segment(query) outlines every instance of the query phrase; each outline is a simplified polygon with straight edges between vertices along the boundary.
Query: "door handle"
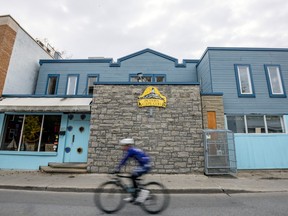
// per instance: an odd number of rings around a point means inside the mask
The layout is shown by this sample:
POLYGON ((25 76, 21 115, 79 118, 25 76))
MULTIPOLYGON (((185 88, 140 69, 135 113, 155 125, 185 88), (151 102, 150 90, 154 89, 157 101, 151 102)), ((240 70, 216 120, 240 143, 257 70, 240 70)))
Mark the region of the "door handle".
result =
POLYGON ((75 137, 75 135, 73 135, 72 138, 72 143, 74 143, 75 137))

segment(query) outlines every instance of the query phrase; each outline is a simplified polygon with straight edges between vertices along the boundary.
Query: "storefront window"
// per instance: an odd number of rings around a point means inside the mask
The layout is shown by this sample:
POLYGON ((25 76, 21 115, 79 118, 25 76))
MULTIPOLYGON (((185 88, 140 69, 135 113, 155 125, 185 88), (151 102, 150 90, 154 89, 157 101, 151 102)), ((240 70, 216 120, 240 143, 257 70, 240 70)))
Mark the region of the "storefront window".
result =
POLYGON ((235 133, 245 133, 245 129, 244 116, 227 116, 227 121, 228 129, 234 132, 235 133))
POLYGON ((57 151, 61 119, 61 115, 6 115, 3 138, 1 144, 1 150, 16 151, 37 151, 35 152, 44 151, 57 151))
POLYGON ((283 133, 284 131, 283 132, 282 120, 280 116, 266 116, 266 120, 267 124, 268 133, 283 133))

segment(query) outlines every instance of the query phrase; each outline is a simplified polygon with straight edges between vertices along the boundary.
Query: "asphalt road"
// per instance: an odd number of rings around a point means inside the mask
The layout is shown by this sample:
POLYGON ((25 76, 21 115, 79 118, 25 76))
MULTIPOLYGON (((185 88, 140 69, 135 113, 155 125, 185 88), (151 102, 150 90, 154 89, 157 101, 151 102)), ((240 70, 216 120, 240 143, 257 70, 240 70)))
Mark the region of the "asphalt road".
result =
MULTIPOLYGON (((183 216, 192 216, 196 215, 207 216, 241 216, 254 216, 258 215, 265 216, 281 216, 287 215, 288 206, 287 208, 288 193, 255 193, 251 194, 234 194, 230 195, 224 194, 175 194, 171 195, 171 200, 170 205, 166 211, 160 215, 174 216, 176 215, 183 216)), ((95 206, 92 193, 80 193, 58 192, 24 191, 16 190, 0 190, 0 216, 14 216, 23 215, 32 216, 36 215, 43 216, 86 216, 105 215, 98 210, 95 206)), ((127 204, 122 210, 114 215, 121 215, 125 216, 135 215, 139 216, 148 214, 137 206, 127 204)))

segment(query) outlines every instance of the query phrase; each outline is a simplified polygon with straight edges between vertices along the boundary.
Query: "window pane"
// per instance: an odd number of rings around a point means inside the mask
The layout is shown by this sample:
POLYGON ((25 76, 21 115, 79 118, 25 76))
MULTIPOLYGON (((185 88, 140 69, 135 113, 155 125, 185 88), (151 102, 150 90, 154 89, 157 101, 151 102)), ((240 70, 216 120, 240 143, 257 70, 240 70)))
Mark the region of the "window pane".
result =
POLYGON ((93 91, 94 85, 93 83, 97 81, 97 76, 93 77, 89 77, 88 80, 88 84, 87 89, 88 87, 88 93, 89 95, 93 95, 93 91))
POLYGON ((54 152, 58 150, 59 133, 60 129, 61 117, 60 115, 46 115, 44 118, 42 134, 41 141, 40 151, 52 151, 54 152))
POLYGON ((227 121, 228 129, 234 132, 235 133, 245 133, 245 129, 244 116, 227 116, 227 121))
POLYGON ((278 67, 268 67, 268 70, 270 82, 272 93, 273 94, 283 94, 282 82, 281 81, 280 72, 278 67))
POLYGON ((268 129, 268 133, 283 133, 284 131, 282 127, 281 121, 281 117, 279 116, 266 116, 266 120, 268 129))
POLYGON ((23 121, 23 115, 6 115, 5 122, 4 130, 3 133, 3 137, 1 145, 1 150, 6 150, 17 151, 19 145, 20 135, 21 137, 21 132, 23 121))
POLYGON ((47 94, 52 95, 56 94, 57 77, 58 76, 52 76, 50 77, 49 78, 48 83, 47 94))
POLYGON ((76 93, 77 81, 77 77, 75 76, 71 76, 69 77, 68 78, 67 93, 67 95, 75 95, 76 93))
POLYGON ((155 82, 165 82, 165 76, 156 76, 156 78, 155 82))
POLYGON ((247 118, 247 123, 248 133, 265 133, 265 129, 264 118, 263 116, 249 116, 245 117, 247 118))
POLYGON ((252 89, 250 75, 249 67, 247 66, 238 66, 238 75, 240 82, 240 86, 241 94, 252 94, 252 89))
POLYGON ((130 76, 130 82, 138 82, 138 77, 136 76, 130 76))
POLYGON ((26 117, 25 115, 24 122, 23 133, 21 142, 20 151, 38 151, 38 147, 39 143, 41 130, 42 120, 43 115, 27 115, 26 117))

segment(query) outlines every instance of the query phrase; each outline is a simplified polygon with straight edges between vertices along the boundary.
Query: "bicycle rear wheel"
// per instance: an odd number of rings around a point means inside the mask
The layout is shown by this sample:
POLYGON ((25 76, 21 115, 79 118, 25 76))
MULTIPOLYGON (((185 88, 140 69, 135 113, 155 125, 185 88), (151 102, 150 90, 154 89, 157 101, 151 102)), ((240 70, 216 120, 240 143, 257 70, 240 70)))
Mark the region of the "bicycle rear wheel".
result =
POLYGON ((124 199, 124 192, 125 192, 124 188, 120 185, 113 181, 109 181, 102 184, 97 188, 94 199, 95 201, 96 206, 102 211, 106 213, 114 213, 118 211, 123 207, 125 203, 123 199, 124 199))
POLYGON ((150 192, 148 197, 144 203, 141 206, 142 209, 151 214, 157 214, 165 210, 168 206, 170 201, 170 197, 168 192, 166 188, 161 184, 157 182, 150 182, 143 185, 143 189, 148 190, 150 192))

